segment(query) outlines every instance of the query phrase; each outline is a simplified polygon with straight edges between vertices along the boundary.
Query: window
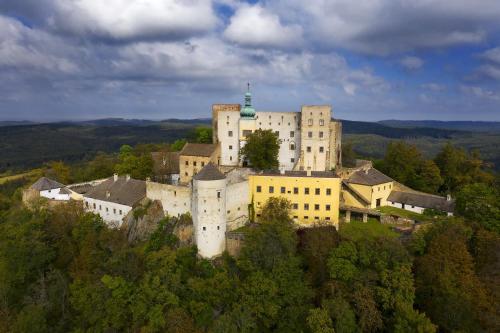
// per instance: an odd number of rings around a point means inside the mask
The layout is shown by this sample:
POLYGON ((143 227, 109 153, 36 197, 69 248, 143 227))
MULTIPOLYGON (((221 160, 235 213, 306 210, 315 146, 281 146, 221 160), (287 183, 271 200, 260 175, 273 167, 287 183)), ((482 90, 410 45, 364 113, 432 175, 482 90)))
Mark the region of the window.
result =
POLYGON ((324 147, 322 146, 320 147, 319 148, 319 152, 322 153, 324 152, 324 147))
POLYGON ((299 191, 298 187, 294 187, 293 192, 294 194, 298 194, 299 192, 299 191))
POLYGON ((311 148, 309 145, 306 149, 307 152, 311 152, 311 148))
POLYGON ((298 216, 293 216, 293 219, 298 219, 298 216))
POLYGON ((269 193, 274 193, 274 187, 273 186, 269 186, 269 193))
POLYGON ((116 214, 116 208, 113 208, 113 213, 116 214))
POLYGON ((232 156, 230 156, 230 161, 232 161, 232 156))
POLYGON ((319 133, 319 138, 323 138, 323 133, 321 130, 319 133))
POLYGON ((295 145, 296 144, 292 143, 290 145, 290 150, 295 150, 295 145))
POLYGON ((227 210, 227 214, 230 214, 230 210, 227 210))
POLYGON ((277 137, 279 137, 279 131, 276 131, 274 132, 277 137))
POLYGON ((233 146, 231 145, 229 145, 229 150, 232 150, 233 148, 233 146))
POLYGON ((294 163, 295 159, 293 158, 290 159, 291 163, 294 163))
POLYGON ((201 166, 204 167, 205 166, 205 162, 201 162, 201 166))
POLYGON ((280 191, 282 194, 286 193, 286 188, 285 187, 281 187, 280 190, 280 191))
POLYGON ((331 210, 331 207, 328 203, 326 206, 326 210, 329 211, 331 210))
POLYGON ((319 204, 315 204, 314 207, 314 208, 317 212, 320 208, 320 205, 319 204))
POLYGON ((204 232, 206 229, 206 227, 203 227, 204 232))
POLYGON ((328 188, 326 190, 326 195, 331 195, 331 190, 332 189, 328 188))
POLYGON ((256 188, 256 192, 259 193, 261 193, 262 189, 261 190, 261 186, 257 186, 256 188))
POLYGON ((106 208, 106 212, 109 212, 109 208, 107 206, 106 208))
POLYGON ((123 215, 123 214, 122 210, 119 210, 119 214, 122 215, 123 215))
POLYGON ((102 206, 100 204, 99 206, 99 210, 102 210, 102 206))
POLYGON ((228 131, 228 136, 231 137, 233 136, 233 131, 228 131))
POLYGON ((188 176, 188 172, 185 172, 185 176, 188 176))
POLYGON ((315 195, 320 195, 320 188, 316 188, 315 191, 315 195))
POLYGON ((309 131, 308 134, 308 138, 312 138, 312 131, 309 131))
POLYGON ((329 221, 330 219, 330 217, 325 217, 325 220, 329 221))
POLYGON ((293 209, 297 210, 298 208, 298 204, 297 203, 293 203, 292 205, 292 209, 293 209))
POLYGON ((308 125, 311 126, 313 125, 313 119, 308 119, 308 125))
POLYGON ((197 162, 195 160, 193 163, 193 166, 197 166, 197 162))
POLYGON ((290 131, 290 137, 292 137, 293 139, 294 135, 294 131, 290 131))
POLYGON ((308 218, 308 216, 304 216, 304 219, 307 220, 308 218))
POLYGON ((189 161, 185 161, 185 165, 188 166, 189 165, 189 161))
POLYGON ((320 119, 319 122, 320 126, 324 126, 324 119, 320 119))
POLYGON ((217 191, 217 197, 218 199, 221 198, 221 191, 217 191))
POLYGON ((88 208, 89 207, 89 203, 87 202, 85 202, 86 207, 88 208))
POLYGON ((217 226, 217 230, 220 230, 220 226, 217 226))
POLYGON ((314 217, 315 220, 319 220, 319 217, 317 216, 314 217))
POLYGON ((307 204, 304 204, 304 210, 309 210, 309 204, 305 203, 307 204))
POLYGON ((96 205, 97 204, 93 203, 93 209, 96 209, 96 205))
POLYGON ((305 188, 304 189, 304 194, 308 195, 309 193, 309 188, 307 187, 305 188))

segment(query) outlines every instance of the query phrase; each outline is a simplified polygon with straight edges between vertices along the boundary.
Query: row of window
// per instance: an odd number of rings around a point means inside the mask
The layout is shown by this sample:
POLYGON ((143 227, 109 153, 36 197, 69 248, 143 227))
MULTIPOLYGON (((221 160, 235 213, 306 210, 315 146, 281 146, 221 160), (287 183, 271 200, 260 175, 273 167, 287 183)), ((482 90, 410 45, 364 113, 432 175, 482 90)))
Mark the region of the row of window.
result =
MULTIPOLYGON (((325 122, 324 119, 319 119, 319 124, 320 126, 324 126, 325 122)), ((313 126, 313 119, 309 118, 311 119, 308 119, 308 124, 309 126, 313 126)))
MULTIPOLYGON (((389 188, 387 189, 391 189, 392 185, 391 187, 391 184, 387 185, 385 185, 383 186, 383 190, 386 190, 386 186, 389 188)), ((377 189, 377 191, 381 191, 382 186, 378 186, 377 189)), ((372 192, 376 191, 374 190, 376 189, 372 188, 372 192)))
MULTIPOLYGON (((314 220, 320 221, 320 217, 318 216, 314 216, 314 220)), ((330 221, 332 219, 329 217, 324 217, 325 222, 326 221, 330 221)), ((310 219, 308 218, 310 217, 306 215, 301 219, 306 220, 310 219)), ((298 220, 299 218, 300 217, 296 215, 292 217, 294 218, 292 219, 298 220)), ((260 217, 261 215, 262 214, 257 214, 257 217, 260 217)))
MULTIPOLYGON (((96 203, 93 203, 93 208, 95 211, 97 207, 96 203)), ((98 205, 98 210, 102 211, 102 205, 98 205)), ((117 210, 116 208, 113 208, 113 214, 116 214, 117 210)), ((122 210, 119 210, 119 215, 123 215, 123 214, 122 210)), ((86 202, 86 208, 89 208, 89 204, 90 203, 86 202)), ((109 208, 107 207, 105 207, 105 211, 108 212, 109 212, 109 208)))
MULTIPOLYGON (((280 186, 280 193, 285 194, 285 193, 289 193, 290 194, 292 190, 287 191, 286 187, 282 186, 281 188, 280 186)), ((317 195, 321 195, 321 189, 319 188, 315 188, 314 190, 314 194, 317 195)), ((304 190, 304 194, 306 195, 310 194, 310 188, 305 186, 304 190)), ((256 187, 256 192, 261 194, 262 190, 262 186, 258 185, 256 187)), ((293 187, 293 194, 299 194, 299 188, 297 187, 293 187)), ((270 194, 271 193, 274 193, 274 186, 269 186, 268 190, 270 194)), ((326 188, 325 192, 327 196, 328 195, 331 195, 331 188, 326 188)))
MULTIPOLYGON (((318 133, 318 137, 320 138, 324 138, 324 133, 323 131, 319 131, 318 133)), ((313 138, 313 133, 312 131, 308 131, 308 138, 313 138)))
MULTIPOLYGON (((187 159, 185 162, 186 167, 187 166, 189 166, 189 162, 187 159)), ((193 166, 197 166, 197 161, 193 161, 193 166)), ((203 167, 205 166, 205 162, 201 162, 201 166, 203 167)))
MULTIPOLYGON (((292 203, 292 209, 297 210, 299 209, 299 205, 296 203, 292 203)), ((304 210, 309 210, 311 204, 305 203, 303 207, 304 210)), ((319 211, 320 209, 320 204, 314 204, 314 209, 315 211, 319 211)), ((328 211, 332 210, 331 209, 331 205, 330 204, 326 204, 325 206, 325 210, 328 211)))
MULTIPOLYGON (((307 146, 306 148, 306 152, 310 153, 311 151, 312 153, 312 149, 311 146, 307 146)), ((319 152, 322 153, 324 153, 324 147, 322 146, 319 147, 319 152)))

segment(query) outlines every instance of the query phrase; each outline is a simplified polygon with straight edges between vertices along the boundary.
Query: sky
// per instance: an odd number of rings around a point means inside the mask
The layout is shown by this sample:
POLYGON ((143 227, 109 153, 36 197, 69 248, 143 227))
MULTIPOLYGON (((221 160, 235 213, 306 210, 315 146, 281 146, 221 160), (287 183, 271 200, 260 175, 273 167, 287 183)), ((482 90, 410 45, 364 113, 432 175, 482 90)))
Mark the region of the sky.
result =
POLYGON ((261 1, 203 0, 0 0, 0 120, 23 120, 46 121, 92 119, 115 117, 143 119, 194 118, 210 117, 212 103, 243 103, 243 96, 250 81, 254 107, 262 111, 298 111, 305 104, 331 104, 335 118, 352 120, 415 119, 500 121, 500 0, 279 0, 261 1))

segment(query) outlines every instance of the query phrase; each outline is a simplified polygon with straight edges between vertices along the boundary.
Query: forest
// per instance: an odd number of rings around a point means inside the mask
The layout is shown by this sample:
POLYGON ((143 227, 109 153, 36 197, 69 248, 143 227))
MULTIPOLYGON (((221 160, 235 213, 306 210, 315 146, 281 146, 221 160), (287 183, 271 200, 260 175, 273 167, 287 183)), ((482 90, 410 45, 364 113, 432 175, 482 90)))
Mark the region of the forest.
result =
MULTIPOLYGON (((194 246, 183 246, 172 232, 173 218, 164 218, 146 241, 129 242, 123 230, 107 228, 100 217, 84 212, 77 204, 51 209, 41 205, 29 210, 21 205, 21 188, 31 180, 22 178, 0 184, 0 332, 308 332, 312 333, 359 332, 499 332, 500 294, 500 188, 498 178, 476 152, 469 152, 451 145, 444 147, 434 159, 428 159, 414 146, 397 141, 388 147, 383 159, 375 161, 376 166, 395 179, 434 193, 452 193, 457 205, 455 217, 436 217, 433 223, 406 238, 379 222, 341 224, 339 229, 320 224, 308 229, 295 229, 289 215, 290 202, 275 198, 267 202, 257 228, 246 228, 244 244, 237 259, 227 254, 212 261, 200 259, 194 246)), ((108 176, 114 171, 127 170, 142 179, 151 173, 149 152, 158 149, 180 149, 185 141, 179 140, 169 147, 152 145, 122 146, 118 154, 100 154, 89 162, 75 166, 57 162, 48 163, 40 172, 62 181, 108 176)), ((194 137, 196 141, 208 140, 210 133, 200 128, 194 137)), ((356 153, 346 146, 344 160, 355 158, 356 153)))

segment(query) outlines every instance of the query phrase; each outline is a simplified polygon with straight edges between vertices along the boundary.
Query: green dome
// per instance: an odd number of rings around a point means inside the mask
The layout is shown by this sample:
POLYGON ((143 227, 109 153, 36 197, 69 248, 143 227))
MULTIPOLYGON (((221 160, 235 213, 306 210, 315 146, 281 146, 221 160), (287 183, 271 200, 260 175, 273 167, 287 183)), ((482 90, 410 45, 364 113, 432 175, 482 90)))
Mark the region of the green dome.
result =
POLYGON ((244 118, 254 118, 255 116, 255 109, 252 107, 251 102, 252 95, 251 94, 248 90, 245 94, 245 104, 240 113, 240 116, 244 118))

